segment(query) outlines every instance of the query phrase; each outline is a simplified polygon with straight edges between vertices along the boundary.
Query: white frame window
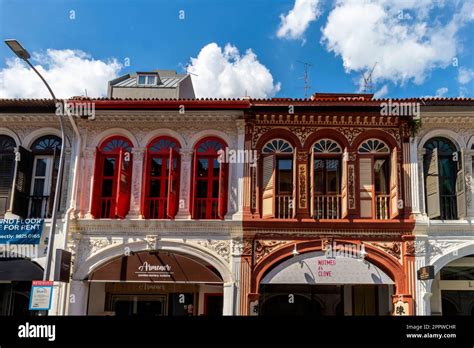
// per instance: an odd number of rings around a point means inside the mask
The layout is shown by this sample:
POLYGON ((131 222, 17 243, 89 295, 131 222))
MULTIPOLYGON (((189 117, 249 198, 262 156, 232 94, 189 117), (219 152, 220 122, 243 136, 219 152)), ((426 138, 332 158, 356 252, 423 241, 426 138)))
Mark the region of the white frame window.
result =
POLYGON ((157 80, 157 76, 155 75, 139 74, 137 80, 138 78, 137 83, 140 86, 152 86, 156 85, 157 80))
MULTIPOLYGON (((54 157, 49 155, 36 155, 34 159, 33 170, 32 174, 31 183, 30 196, 41 196, 45 197, 50 195, 53 166, 54 157), (46 160, 46 167, 44 171, 44 175, 37 175, 38 160, 46 160), (36 180, 44 180, 42 192, 36 192, 36 180)), ((48 209, 48 199, 42 199, 41 204, 41 216, 46 216, 48 209)), ((29 201, 28 213, 31 215, 32 211, 33 200, 31 198, 29 201)))

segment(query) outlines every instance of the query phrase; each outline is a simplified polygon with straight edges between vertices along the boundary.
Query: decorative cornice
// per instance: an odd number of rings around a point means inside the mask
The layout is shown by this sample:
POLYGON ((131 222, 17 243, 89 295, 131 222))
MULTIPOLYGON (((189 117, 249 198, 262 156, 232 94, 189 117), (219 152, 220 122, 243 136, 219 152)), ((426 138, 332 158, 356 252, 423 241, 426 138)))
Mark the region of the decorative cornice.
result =
POLYGON ((168 236, 213 236, 214 239, 219 236, 226 237, 232 234, 239 234, 242 230, 241 221, 222 221, 166 220, 124 219, 78 219, 71 222, 70 230, 74 233, 93 236, 134 236, 157 235, 161 237, 168 236))

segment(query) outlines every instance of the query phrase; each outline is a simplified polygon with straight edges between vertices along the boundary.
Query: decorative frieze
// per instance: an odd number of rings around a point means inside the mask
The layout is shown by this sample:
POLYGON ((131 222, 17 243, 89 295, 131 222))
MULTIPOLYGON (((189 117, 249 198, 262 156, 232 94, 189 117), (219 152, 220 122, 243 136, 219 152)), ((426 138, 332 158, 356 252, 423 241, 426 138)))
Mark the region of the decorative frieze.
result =
POLYGON ((196 242, 197 244, 202 246, 213 251, 223 258, 226 262, 230 262, 230 240, 200 240, 196 242))
POLYGON ((266 256, 272 252, 276 249, 282 246, 291 242, 292 241, 284 240, 256 240, 255 243, 255 262, 257 263, 266 256))
POLYGON ((401 259, 401 243, 399 242, 382 242, 384 243, 376 242, 371 242, 367 244, 369 244, 389 254, 394 257, 398 260, 400 261, 401 259))

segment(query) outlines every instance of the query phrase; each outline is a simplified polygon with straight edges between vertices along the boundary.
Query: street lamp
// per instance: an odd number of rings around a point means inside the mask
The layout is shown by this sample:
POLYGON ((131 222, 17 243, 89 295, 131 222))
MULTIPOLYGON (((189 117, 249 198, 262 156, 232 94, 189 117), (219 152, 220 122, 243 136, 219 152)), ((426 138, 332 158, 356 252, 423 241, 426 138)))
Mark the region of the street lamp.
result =
MULTIPOLYGON (((55 232, 56 228, 58 204, 61 185, 60 184, 62 179, 64 159, 65 136, 62 115, 56 113, 59 118, 61 133, 61 144, 60 159, 53 205, 53 209, 51 219, 51 227, 48 240, 47 259, 43 280, 49 280, 51 271, 52 255, 53 255, 52 250, 54 246, 55 232)), ((49 91, 53 99, 55 106, 57 105, 57 99, 47 82, 34 66, 29 62, 30 55, 26 50, 18 41, 11 39, 5 41, 8 47, 21 59, 26 62, 29 66, 41 79, 49 91)))

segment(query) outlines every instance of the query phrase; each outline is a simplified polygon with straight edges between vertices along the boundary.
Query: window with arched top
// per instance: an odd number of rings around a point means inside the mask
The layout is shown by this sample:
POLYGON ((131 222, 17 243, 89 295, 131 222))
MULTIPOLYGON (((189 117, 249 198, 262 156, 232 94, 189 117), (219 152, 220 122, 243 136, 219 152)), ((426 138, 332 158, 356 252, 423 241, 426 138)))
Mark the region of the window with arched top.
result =
POLYGON ((33 142, 31 146, 31 150, 35 153, 40 154, 53 154, 59 152, 61 148, 61 140, 59 137, 52 135, 48 136, 44 136, 39 138, 33 142))
POLYGON ((388 153, 390 152, 389 148, 386 143, 378 139, 370 139, 365 141, 359 146, 358 153, 363 154, 371 154, 388 153))
POLYGON ((428 216, 433 219, 451 220, 466 217, 466 209, 464 159, 464 151, 458 151, 454 143, 448 139, 443 137, 435 137, 425 142, 424 147, 425 153, 423 157, 426 208, 428 216))
POLYGON ((265 144, 262 149, 262 153, 267 154, 289 154, 293 153, 293 148, 291 144, 287 141, 282 139, 273 139, 265 144))
POLYGON ((13 138, 9 136, 5 135, 0 135, 0 218, 3 218, 5 213, 9 207, 9 201, 11 193, 14 175, 15 160, 15 150, 16 144, 13 138))
POLYGON ((193 159, 192 204, 191 211, 194 219, 224 219, 227 210, 228 182, 229 164, 226 160, 225 152, 227 145, 222 139, 215 137, 208 137, 201 140, 195 145, 193 159))
POLYGON ((342 154, 342 148, 338 143, 333 140, 329 139, 320 139, 315 143, 313 147, 313 151, 316 153, 325 154, 342 154))
POLYGON ((142 215, 147 219, 157 219, 174 218, 177 212, 178 207, 180 164, 180 156, 179 152, 181 147, 177 140, 168 136, 161 136, 151 141, 147 147, 146 151, 144 167, 144 190, 142 206, 142 215))
POLYGON ((31 182, 26 189, 29 193, 28 202, 28 217, 47 218, 51 217, 53 208, 54 198, 58 176, 60 155, 62 143, 60 137, 53 135, 46 135, 35 140, 30 147, 31 152, 27 155, 23 153, 21 160, 27 160, 26 157, 32 157, 28 160, 31 164, 32 168, 27 170, 31 173, 31 182))
POLYGON ((343 161, 343 150, 340 144, 332 139, 324 138, 315 142, 312 149, 310 162, 313 184, 310 186, 312 199, 310 203, 312 216, 316 219, 339 219, 347 217, 347 161, 343 161))
POLYGON ((113 136, 104 140, 96 150, 93 197, 91 209, 92 215, 96 218, 125 218, 130 208, 132 167, 133 167, 132 151, 133 145, 131 141, 125 137, 121 136, 113 136))
POLYGON ((363 218, 382 219, 391 219, 398 216, 400 203, 398 200, 398 152, 396 147, 390 149, 386 142, 379 139, 368 139, 361 143, 358 149, 359 161, 360 216, 363 218))
POLYGON ((262 195, 261 199, 262 203, 262 216, 265 218, 276 218, 285 219, 294 217, 296 210, 292 205, 296 195, 294 182, 296 182, 294 166, 296 158, 296 152, 291 144, 287 140, 277 138, 269 141, 262 147, 262 171, 262 195))

